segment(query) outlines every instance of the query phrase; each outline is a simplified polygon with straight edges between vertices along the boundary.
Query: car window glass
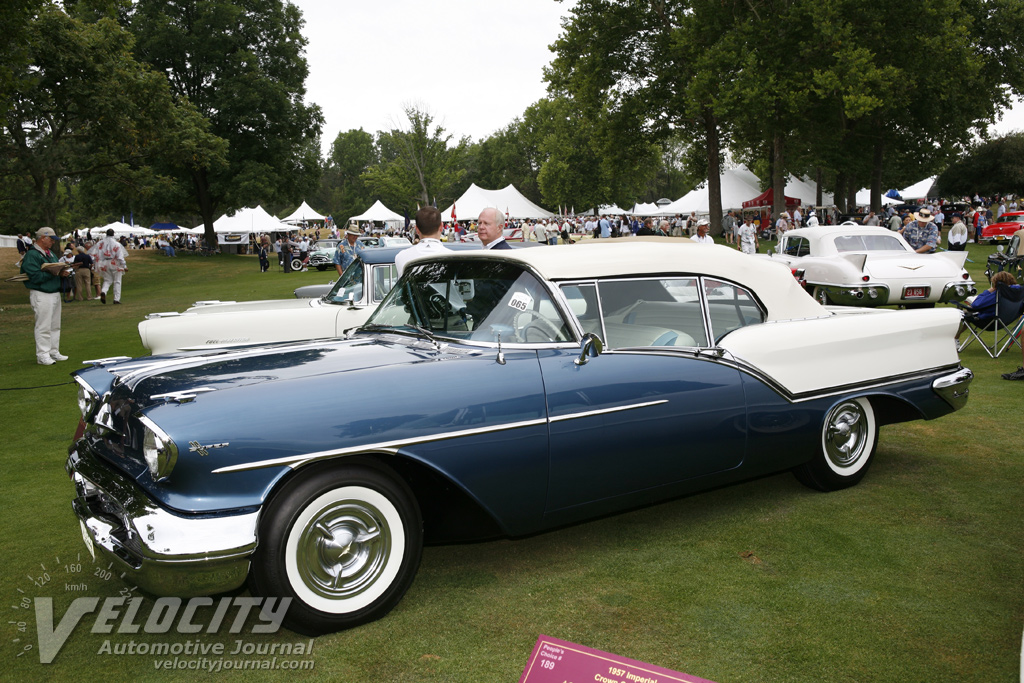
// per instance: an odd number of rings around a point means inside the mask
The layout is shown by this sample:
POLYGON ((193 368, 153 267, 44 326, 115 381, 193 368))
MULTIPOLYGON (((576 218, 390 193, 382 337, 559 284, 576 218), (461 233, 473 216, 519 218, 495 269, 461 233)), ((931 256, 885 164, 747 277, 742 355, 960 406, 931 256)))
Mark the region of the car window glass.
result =
POLYGON ((350 297, 353 301, 358 302, 362 300, 363 286, 363 262, 357 258, 350 264, 325 298, 327 302, 336 304, 347 303, 350 297))
POLYGON ((570 331, 547 290, 535 276, 513 263, 475 259, 471 261, 432 262, 411 266, 367 323, 397 327, 418 326, 438 335, 478 341, 512 343, 546 343, 571 340, 570 331))
POLYGON ((838 235, 834 241, 838 253, 870 251, 906 251, 906 246, 894 235, 857 235, 838 235))
POLYGON ((617 280, 599 282, 599 292, 604 329, 607 337, 604 341, 609 348, 639 347, 691 347, 708 346, 697 278, 672 278, 668 279, 617 280))
POLYGON ((372 270, 373 286, 373 302, 380 302, 393 287, 397 277, 397 270, 395 264, 386 264, 382 265, 374 266, 372 270))
POLYGON ((704 291, 707 301, 713 336, 716 343, 729 332, 744 326, 762 323, 765 315, 748 290, 734 284, 711 278, 704 278, 704 291))
POLYGON ((598 302, 596 284, 568 284, 561 288, 570 310, 580 322, 581 327, 585 333, 592 333, 598 335, 604 342, 605 336, 602 324, 598 302))
POLYGON ((799 257, 806 256, 810 254, 809 240, 802 237, 792 237, 786 239, 785 253, 790 256, 799 257))

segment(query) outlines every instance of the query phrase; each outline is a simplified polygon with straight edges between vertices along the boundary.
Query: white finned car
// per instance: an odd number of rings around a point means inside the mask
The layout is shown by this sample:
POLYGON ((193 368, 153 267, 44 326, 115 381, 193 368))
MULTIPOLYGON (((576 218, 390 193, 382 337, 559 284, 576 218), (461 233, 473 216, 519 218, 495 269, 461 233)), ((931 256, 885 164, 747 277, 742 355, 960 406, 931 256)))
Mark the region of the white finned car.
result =
POLYGON ((901 235, 885 228, 843 224, 836 226, 823 226, 795 229, 783 234, 776 251, 769 253, 770 260, 785 263, 820 303, 860 306, 904 305, 945 303, 962 300, 976 292, 975 284, 965 269, 966 251, 943 251, 931 254, 917 254, 901 235))

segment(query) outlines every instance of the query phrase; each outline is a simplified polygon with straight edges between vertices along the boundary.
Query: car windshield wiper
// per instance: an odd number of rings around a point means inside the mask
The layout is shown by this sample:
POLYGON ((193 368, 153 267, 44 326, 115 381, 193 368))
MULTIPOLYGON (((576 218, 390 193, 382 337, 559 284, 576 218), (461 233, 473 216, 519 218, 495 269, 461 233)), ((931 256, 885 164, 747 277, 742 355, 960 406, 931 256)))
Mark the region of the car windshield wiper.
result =
POLYGON ((356 331, 386 331, 401 332, 407 329, 414 331, 418 334, 430 340, 436 346, 440 349, 440 343, 433 333, 417 325, 407 323, 400 325, 387 325, 375 323, 369 323, 356 328, 356 331))

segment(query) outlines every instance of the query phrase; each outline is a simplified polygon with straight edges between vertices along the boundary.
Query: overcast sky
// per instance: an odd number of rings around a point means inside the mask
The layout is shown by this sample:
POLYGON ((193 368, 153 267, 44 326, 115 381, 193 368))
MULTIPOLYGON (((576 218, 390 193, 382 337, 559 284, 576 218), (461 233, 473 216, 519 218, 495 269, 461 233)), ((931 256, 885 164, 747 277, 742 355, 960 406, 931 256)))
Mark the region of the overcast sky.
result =
MULTIPOLYGON (((559 36, 561 21, 576 0, 437 0, 428 3, 421 0, 291 0, 303 11, 310 74, 307 80, 307 101, 321 105, 325 119, 322 137, 325 153, 339 132, 361 128, 370 133, 404 126, 403 106, 411 103, 430 112, 456 139, 467 135, 477 142, 505 126, 546 93, 541 69, 554 57, 548 48, 559 36)), ((996 135, 1024 128, 1024 105, 1018 104, 992 131, 996 135)))
POLYGON ((505 126, 546 93, 541 69, 553 59, 548 47, 560 34, 560 19, 575 3, 571 0, 559 3, 552 0, 442 0, 428 3, 421 0, 291 0, 303 11, 310 74, 307 80, 307 101, 319 104, 325 117, 323 140, 326 150, 339 132, 361 128, 371 133, 404 125, 403 105, 414 104, 430 112, 455 137, 469 136, 476 142, 505 126))

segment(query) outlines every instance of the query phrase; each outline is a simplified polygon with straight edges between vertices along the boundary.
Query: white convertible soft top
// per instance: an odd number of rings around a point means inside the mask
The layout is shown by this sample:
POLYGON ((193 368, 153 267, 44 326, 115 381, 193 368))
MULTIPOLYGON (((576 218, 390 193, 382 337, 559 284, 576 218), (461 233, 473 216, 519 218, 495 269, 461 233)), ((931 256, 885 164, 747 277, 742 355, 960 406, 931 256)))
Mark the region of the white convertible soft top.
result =
POLYGON ((443 255, 438 258, 501 258, 527 263, 548 279, 558 281, 608 277, 666 275, 706 275, 731 281, 751 290, 767 308, 768 320, 784 320, 821 317, 831 315, 800 287, 787 266, 765 259, 758 259, 721 245, 700 245, 684 238, 640 238, 602 239, 580 244, 493 251, 462 251, 443 255))

